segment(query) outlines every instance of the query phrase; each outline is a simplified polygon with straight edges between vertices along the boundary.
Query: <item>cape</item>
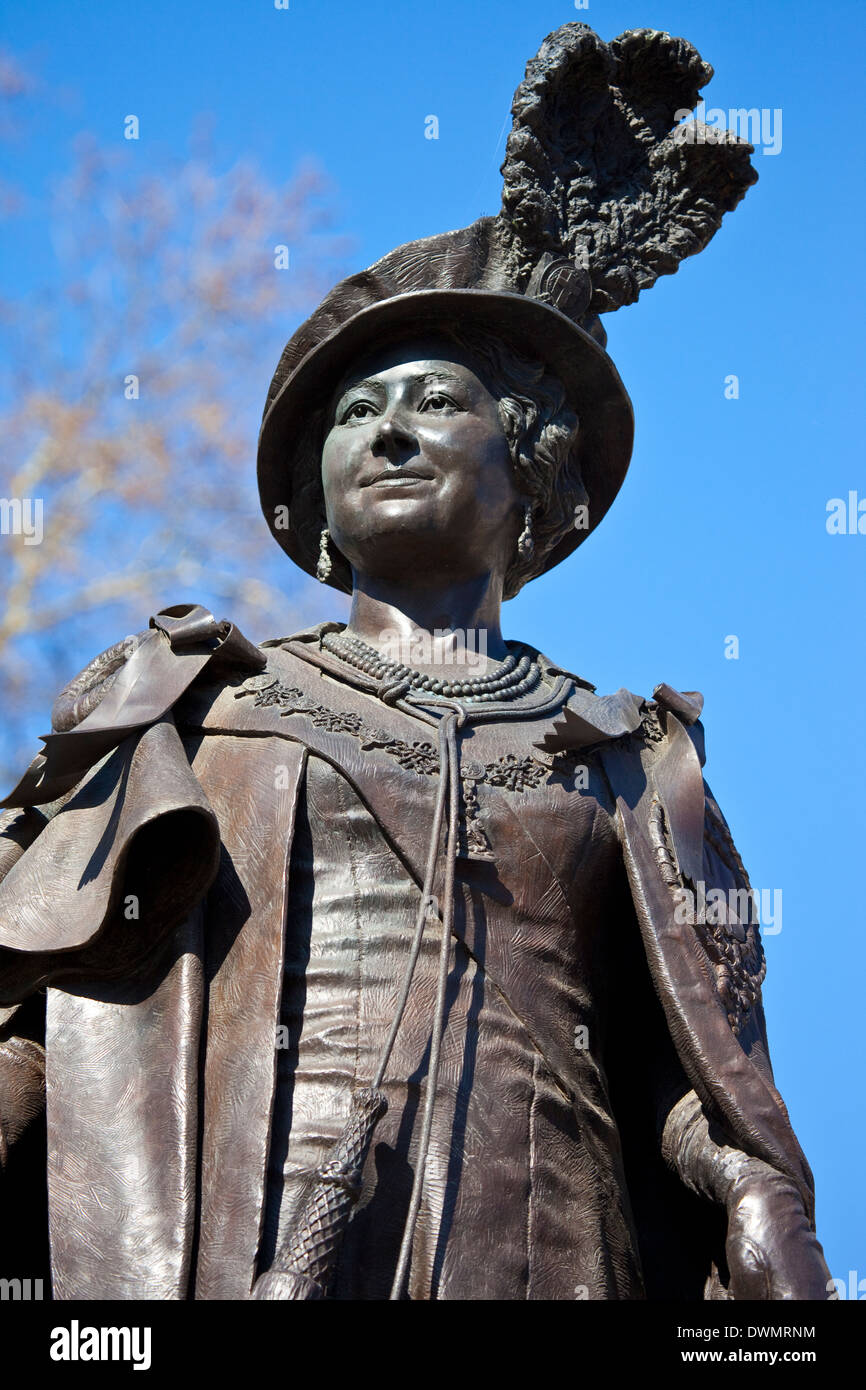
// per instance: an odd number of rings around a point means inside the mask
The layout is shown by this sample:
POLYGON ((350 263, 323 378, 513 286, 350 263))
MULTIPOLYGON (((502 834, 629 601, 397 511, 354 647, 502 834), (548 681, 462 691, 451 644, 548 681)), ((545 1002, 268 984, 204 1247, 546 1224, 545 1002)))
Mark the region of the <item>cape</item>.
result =
MULTIPOLYGON (((50 1269, 54 1298, 247 1298, 257 1277, 275 1074, 274 1031, 279 1015, 289 856, 306 759, 313 754, 331 763, 356 788, 417 883, 423 882, 426 841, 387 793, 393 766, 436 778, 435 749, 397 704, 378 703, 375 720, 359 712, 358 693, 379 693, 369 678, 322 682, 333 662, 318 640, 328 625, 258 647, 196 605, 163 611, 145 634, 109 650, 63 693, 45 749, 7 800, 0 827, 0 1096, 5 1072, 20 1079, 22 1051, 43 1045, 32 1021, 45 993, 46 1129, 10 1159, 4 1179, 19 1183, 3 1226, 7 1251, 19 1238, 33 1249, 33 1208, 47 1156, 50 1269)), ((772 1075, 760 991, 764 968, 757 923, 738 911, 683 913, 684 900, 741 902, 752 890, 727 825, 705 781, 700 697, 659 685, 650 702, 623 690, 606 697, 535 652, 559 698, 538 711, 487 725, 488 761, 471 773, 488 799, 591 757, 598 761, 611 793, 633 912, 622 950, 636 949, 629 1008, 633 1031, 611 1063, 611 1083, 648 1297, 711 1297, 724 1239, 723 1213, 690 1194, 660 1161, 658 1126, 672 1104, 691 1087, 732 1143, 793 1179, 813 1220, 813 1182, 772 1075)), ((493 950, 489 969, 567 1084, 580 1086, 579 1061, 544 1010, 543 961, 521 973, 493 950)), ((533 912, 559 892, 554 873, 526 841, 533 912)))

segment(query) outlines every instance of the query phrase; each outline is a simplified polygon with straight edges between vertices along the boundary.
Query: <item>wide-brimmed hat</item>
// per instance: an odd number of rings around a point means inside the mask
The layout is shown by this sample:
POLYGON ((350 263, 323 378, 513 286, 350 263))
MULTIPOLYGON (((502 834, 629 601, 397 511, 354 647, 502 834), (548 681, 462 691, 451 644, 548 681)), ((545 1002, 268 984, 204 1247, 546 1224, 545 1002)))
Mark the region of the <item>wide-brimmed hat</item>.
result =
MULTIPOLYGON (((633 417, 628 397, 609 355, 599 315, 631 303, 661 275, 675 271, 682 259, 701 250, 757 177, 748 160, 753 148, 729 132, 709 132, 697 121, 682 139, 681 112, 692 110, 712 70, 688 42, 665 33, 634 29, 605 44, 586 24, 568 23, 549 36, 529 64, 512 106, 514 123, 506 148, 502 210, 465 228, 402 245, 368 269, 338 284, 288 342, 270 385, 259 442, 258 471, 261 503, 270 528, 281 547, 309 574, 315 573, 325 512, 320 471, 324 410, 347 369, 369 351, 438 330, 482 330, 543 363, 560 379, 580 425, 574 448, 589 500, 587 513, 548 549, 538 548, 535 575, 568 556, 603 519, 624 479, 632 449, 633 417)), ((329 583, 348 592, 352 584, 347 562, 332 549, 329 583)))
MULTIPOLYGON (((551 303, 525 295, 501 290, 429 288, 388 296, 357 310, 315 343, 293 367, 283 362, 275 377, 259 440, 258 471, 261 505, 273 535, 295 562, 308 573, 315 575, 325 511, 320 478, 321 439, 310 439, 310 420, 328 405, 340 381, 353 364, 371 351, 432 332, 478 330, 496 337, 522 354, 542 361, 564 386, 567 403, 577 414, 580 428, 574 445, 588 499, 587 508, 549 552, 540 557, 535 574, 542 573, 568 556, 603 519, 622 483, 630 460, 633 437, 633 415, 630 400, 611 359, 597 341, 551 303)), ((332 546, 330 584, 349 593, 352 578, 347 563, 332 546)))

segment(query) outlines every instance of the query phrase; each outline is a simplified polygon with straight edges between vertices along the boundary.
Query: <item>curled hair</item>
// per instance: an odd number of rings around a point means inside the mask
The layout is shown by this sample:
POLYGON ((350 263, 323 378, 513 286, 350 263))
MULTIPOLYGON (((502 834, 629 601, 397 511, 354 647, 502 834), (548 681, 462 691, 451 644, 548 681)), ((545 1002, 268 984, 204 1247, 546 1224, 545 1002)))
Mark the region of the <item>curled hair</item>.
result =
POLYGON ((449 330, 446 336, 464 349, 476 360, 489 390, 496 397, 518 487, 530 497, 534 551, 528 559, 516 551, 504 578, 504 598, 513 597, 527 581, 541 572, 545 558, 573 525, 577 507, 588 503, 575 445, 579 429, 578 415, 567 405, 563 386, 541 361, 524 356, 491 333, 470 330, 449 330))
MULTIPOLYGON (((546 557, 573 526, 577 507, 588 503, 575 445, 580 427, 577 415, 567 404, 562 382, 539 360, 522 355, 498 337, 486 331, 441 326, 438 332, 469 355, 498 404, 500 418, 507 441, 517 487, 530 498, 534 550, 530 557, 520 554, 516 546, 504 578, 504 598, 514 597, 528 580, 542 572, 546 557)), ((320 515, 325 526, 324 500, 321 495, 321 452, 329 413, 326 407, 311 412, 300 448, 303 459, 296 498, 304 515, 320 515)), ((318 550, 318 534, 310 540, 313 554, 318 550)))

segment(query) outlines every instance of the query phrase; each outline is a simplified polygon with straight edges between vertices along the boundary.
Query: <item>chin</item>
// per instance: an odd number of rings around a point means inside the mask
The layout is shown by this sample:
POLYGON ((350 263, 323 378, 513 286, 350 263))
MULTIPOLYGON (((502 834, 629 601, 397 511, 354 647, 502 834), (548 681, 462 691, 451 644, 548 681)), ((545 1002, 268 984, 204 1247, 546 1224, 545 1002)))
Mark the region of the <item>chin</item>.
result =
POLYGON ((379 549, 390 554, 396 545, 414 558, 417 546, 426 551, 436 550, 440 555, 444 548, 464 547, 468 542, 460 538, 456 526, 409 503, 393 502, 389 499, 386 506, 366 507, 363 518, 364 531, 355 530, 350 539, 347 535, 343 545, 338 533, 334 533, 335 543, 348 559, 354 554, 369 557, 379 549))

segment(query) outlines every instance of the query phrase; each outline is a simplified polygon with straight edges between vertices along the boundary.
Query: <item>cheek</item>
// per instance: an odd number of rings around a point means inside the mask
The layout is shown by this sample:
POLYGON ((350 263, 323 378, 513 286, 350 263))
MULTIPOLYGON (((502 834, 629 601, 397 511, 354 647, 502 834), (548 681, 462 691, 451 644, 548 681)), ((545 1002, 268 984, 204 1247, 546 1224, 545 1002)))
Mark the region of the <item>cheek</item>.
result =
POLYGON ((338 506, 340 498, 351 488, 354 471, 353 456, 355 440, 349 440, 335 432, 326 436, 322 449, 321 462, 321 475, 322 485, 329 511, 332 506, 338 506))
POLYGON ((332 432, 327 435, 322 448, 321 471, 323 485, 327 486, 328 482, 340 477, 345 470, 345 452, 337 436, 332 432))
POLYGON ((341 505, 345 490, 345 465, 344 450, 334 437, 327 436, 323 445, 321 463, 321 477, 327 522, 332 532, 340 527, 343 509, 341 505))
POLYGON ((466 470, 467 480, 486 507, 501 515, 507 513, 513 506, 518 496, 518 491, 508 442, 503 433, 489 429, 476 431, 465 456, 472 461, 472 467, 466 470))
POLYGON ((478 475, 494 472, 509 476, 513 472, 507 438, 498 422, 470 415, 465 415, 431 432, 425 442, 430 449, 454 460, 460 459, 460 472, 469 475, 478 475))

